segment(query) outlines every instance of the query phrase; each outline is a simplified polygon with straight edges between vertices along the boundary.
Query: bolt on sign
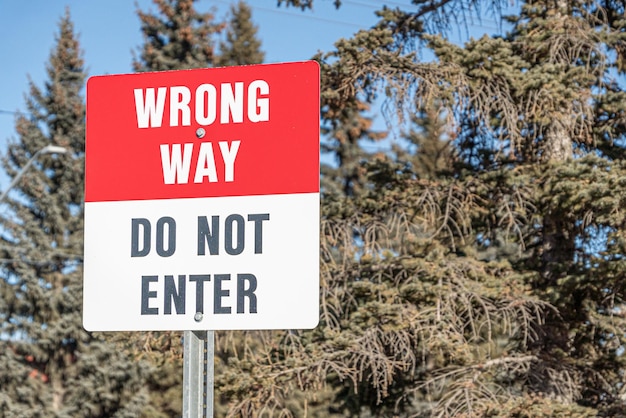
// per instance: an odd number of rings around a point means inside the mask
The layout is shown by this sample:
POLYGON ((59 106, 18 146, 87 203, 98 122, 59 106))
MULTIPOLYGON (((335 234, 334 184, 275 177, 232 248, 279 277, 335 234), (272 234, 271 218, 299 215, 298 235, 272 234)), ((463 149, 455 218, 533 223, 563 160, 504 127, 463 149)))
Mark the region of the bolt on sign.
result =
POLYGON ((87 84, 87 99, 83 324, 90 331, 265 329, 314 328, 319 320, 319 66, 315 61, 91 77, 87 84))

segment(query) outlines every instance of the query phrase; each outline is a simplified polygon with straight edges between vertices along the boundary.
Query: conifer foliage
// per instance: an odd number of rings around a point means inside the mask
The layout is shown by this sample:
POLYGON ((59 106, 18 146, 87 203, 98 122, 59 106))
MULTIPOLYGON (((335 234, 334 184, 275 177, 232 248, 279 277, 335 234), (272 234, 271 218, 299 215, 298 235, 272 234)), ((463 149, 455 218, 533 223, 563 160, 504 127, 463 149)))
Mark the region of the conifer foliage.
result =
POLYGON ((160 71, 211 67, 215 66, 217 59, 214 37, 223 30, 224 25, 215 22, 214 14, 210 12, 203 13, 198 11, 195 6, 196 0, 153 0, 159 13, 146 12, 138 9, 137 13, 141 22, 141 29, 144 39, 144 43, 140 50, 140 55, 133 60, 134 71, 160 71))
MULTIPOLYGON (((505 21, 507 34, 471 39, 459 46, 444 35, 470 18, 500 18, 509 0, 454 0, 437 2, 415 1, 404 9, 395 2, 382 2, 377 25, 336 42, 334 50, 314 57, 321 63, 323 149, 334 161, 322 169, 320 326, 313 330, 227 332, 217 333, 215 389, 217 414, 232 417, 609 417, 626 416, 625 344, 626 334, 626 122, 624 1, 595 0, 523 0, 505 21), (378 130, 372 120, 383 100, 389 133, 378 130), (367 147, 382 139, 391 142, 390 152, 371 153, 367 147)), ((181 356, 178 333, 149 333, 114 344, 82 330, 80 316, 84 129, 83 62, 68 14, 63 17, 44 90, 31 85, 27 116, 17 118, 18 140, 10 145, 3 167, 13 177, 32 160, 32 164, 3 206, 0 242, 0 416, 171 416, 180 414, 181 356), (46 145, 63 146, 67 154, 36 154, 46 145)), ((212 14, 196 12, 194 0, 154 0, 159 14, 139 12, 145 42, 133 64, 138 71, 180 69, 251 63, 263 60, 246 5, 233 6, 231 25, 214 22, 212 14), (215 48, 221 30, 227 27, 225 41, 215 48)), ((278 4, 307 9, 317 0, 280 0, 278 4)))
POLYGON ((56 42, 47 65, 47 80, 43 89, 31 82, 27 102, 27 114, 18 116, 16 123, 17 139, 11 143, 3 163, 8 175, 15 176, 23 170, 23 175, 2 206, 0 246, 1 257, 0 280, 0 417, 138 417, 148 397, 141 385, 144 366, 129 359, 101 338, 87 333, 82 326, 82 274, 85 106, 82 93, 86 76, 81 51, 68 10, 60 21, 56 42), (37 153, 49 144, 66 149, 65 154, 37 153))
MULTIPOLYGON (((260 344, 232 348, 230 362, 233 372, 217 379, 228 397, 232 417, 270 411, 288 416, 535 417, 613 417, 626 415, 624 345, 626 337, 624 271, 626 193, 623 59, 624 3, 600 1, 522 1, 507 22, 506 36, 483 36, 458 46, 440 35, 469 17, 499 18, 508 1, 457 0, 440 2, 415 1, 413 7, 382 6, 376 26, 335 43, 335 50, 318 57, 322 67, 322 112, 329 127, 351 126, 360 100, 364 109, 384 100, 390 127, 406 127, 389 154, 367 155, 354 128, 350 160, 334 147, 339 165, 333 173, 359 173, 358 182, 347 183, 344 175, 323 178, 321 269, 321 322, 316 330, 264 333, 260 344), (428 48, 436 60, 422 62, 420 48, 428 48), (344 185, 359 184, 358 193, 344 185)), ((278 2, 303 8, 312 7, 314 0, 278 2)))
POLYGON ((220 42, 218 64, 221 66, 246 65, 263 63, 264 59, 264 54, 261 49, 261 43, 257 36, 258 29, 254 24, 252 20, 252 10, 245 2, 241 1, 230 6, 230 17, 226 31, 226 39, 220 42))

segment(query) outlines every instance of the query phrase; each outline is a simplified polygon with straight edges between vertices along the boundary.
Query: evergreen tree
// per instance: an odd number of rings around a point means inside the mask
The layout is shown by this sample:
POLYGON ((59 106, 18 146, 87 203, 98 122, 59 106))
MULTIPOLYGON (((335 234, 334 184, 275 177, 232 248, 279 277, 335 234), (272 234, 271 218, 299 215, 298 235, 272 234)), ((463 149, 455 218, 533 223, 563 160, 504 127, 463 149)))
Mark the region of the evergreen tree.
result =
POLYGON ((138 417, 147 400, 142 375, 147 371, 146 366, 125 356, 99 336, 88 333, 82 328, 82 275, 85 106, 82 92, 86 75, 81 51, 68 10, 60 21, 56 42, 47 65, 47 80, 42 90, 31 82, 27 103, 27 115, 19 115, 16 122, 17 140, 9 144, 7 154, 3 160, 5 169, 10 176, 23 175, 4 203, 0 249, 2 261, 0 287, 0 414, 4 417, 138 417), (51 144, 67 151, 62 155, 40 151, 51 144))
POLYGON ((455 162, 453 143, 456 137, 454 131, 449 131, 446 122, 439 113, 439 109, 434 102, 412 116, 412 127, 404 137, 409 143, 394 144, 393 149, 397 155, 395 160, 406 165, 410 172, 414 173, 420 178, 433 180, 446 174, 453 173, 455 162))
POLYGON ((261 43, 257 36, 258 29, 251 20, 252 12, 249 6, 244 1, 240 1, 236 4, 231 5, 230 12, 231 16, 226 31, 226 40, 220 43, 218 63, 219 66, 229 66, 240 65, 259 64, 264 61, 264 54, 261 50, 261 43))
POLYGON ((152 0, 158 8, 158 15, 138 10, 144 41, 139 56, 134 58, 133 65, 135 71, 158 71, 213 67, 218 61, 216 54, 214 37, 222 31, 224 25, 215 22, 213 13, 202 13, 197 11, 195 6, 196 0, 152 0))
MULTIPOLYGON (((624 3, 603 1, 526 1, 509 21, 513 29, 505 36, 485 36, 458 46, 431 32, 449 29, 466 10, 499 12, 506 2, 458 0, 447 2, 417 2, 410 10, 382 7, 378 25, 336 43, 336 50, 318 58, 322 66, 322 111, 338 127, 361 99, 366 107, 383 94, 390 114, 415 121, 416 130, 408 135, 409 148, 398 142, 395 155, 363 161, 360 193, 326 194, 322 202, 321 293, 321 322, 314 331, 261 332, 254 345, 232 346, 228 372, 215 377, 234 417, 271 410, 286 416, 333 416, 610 417, 626 415, 623 350, 626 333, 624 275, 626 186, 623 63, 624 3), (436 56, 435 62, 422 62, 416 48, 429 47, 436 56), (436 155, 451 146, 443 162, 436 155)), ((337 153, 339 168, 349 172, 351 162, 337 153)), ((298 7, 310 7, 314 1, 283 1, 298 7)))
POLYGON ((371 108, 365 101, 355 100, 349 103, 343 103, 340 109, 326 108, 322 116, 323 122, 321 133, 326 136, 321 145, 322 153, 331 157, 332 163, 323 163, 321 169, 322 176, 321 180, 322 190, 325 196, 353 196, 362 194, 366 186, 366 162, 377 154, 366 151, 362 144, 377 142, 385 138, 388 133, 372 129, 373 120, 365 114, 371 108))

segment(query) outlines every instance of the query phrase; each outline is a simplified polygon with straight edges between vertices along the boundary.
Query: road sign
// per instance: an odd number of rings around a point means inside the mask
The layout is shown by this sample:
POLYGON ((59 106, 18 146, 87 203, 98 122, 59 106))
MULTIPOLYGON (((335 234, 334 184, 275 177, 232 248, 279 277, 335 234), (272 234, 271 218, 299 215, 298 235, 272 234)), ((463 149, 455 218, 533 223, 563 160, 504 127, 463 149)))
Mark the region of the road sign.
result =
POLYGON ((155 330, 288 329, 316 327, 319 316, 319 65, 314 61, 303 62, 91 77, 87 84, 84 293, 83 324, 90 331, 155 330))

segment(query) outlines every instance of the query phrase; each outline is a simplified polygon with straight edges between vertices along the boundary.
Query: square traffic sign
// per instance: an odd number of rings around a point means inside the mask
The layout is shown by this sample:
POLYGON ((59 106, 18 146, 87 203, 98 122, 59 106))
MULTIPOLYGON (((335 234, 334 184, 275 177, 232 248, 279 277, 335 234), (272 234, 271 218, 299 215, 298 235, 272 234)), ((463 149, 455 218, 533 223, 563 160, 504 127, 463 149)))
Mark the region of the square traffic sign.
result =
POLYGON ((316 327, 319 314, 319 66, 315 61, 92 77, 87 83, 87 115, 85 215, 84 328, 95 331, 139 330, 279 329, 316 327))

